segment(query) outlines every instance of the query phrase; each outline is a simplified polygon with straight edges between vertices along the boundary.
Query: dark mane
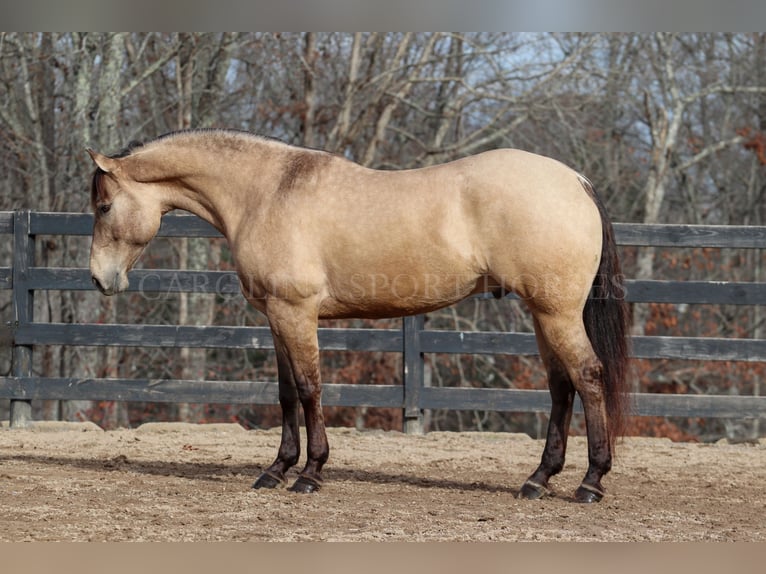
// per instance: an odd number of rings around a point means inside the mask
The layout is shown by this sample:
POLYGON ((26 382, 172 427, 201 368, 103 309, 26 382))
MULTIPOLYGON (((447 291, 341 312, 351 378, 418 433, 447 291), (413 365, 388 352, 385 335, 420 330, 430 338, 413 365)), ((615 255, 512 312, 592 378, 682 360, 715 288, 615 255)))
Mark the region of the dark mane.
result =
POLYGON ((278 187, 278 192, 285 192, 291 190, 301 181, 311 177, 319 167, 327 163, 334 154, 321 150, 289 144, 277 138, 258 135, 244 130, 211 128, 199 128, 170 132, 162 135, 147 144, 159 142, 190 135, 208 136, 210 141, 214 141, 220 145, 225 145, 234 150, 242 150, 244 144, 249 142, 273 144, 277 146, 283 146, 288 153, 285 165, 285 170, 278 187))
POLYGON ((249 131, 233 128, 193 128, 168 132, 146 142, 147 145, 188 135, 192 136, 197 135, 202 135, 219 136, 222 138, 241 138, 255 142, 270 143, 301 151, 316 152, 331 155, 336 155, 321 149, 303 146, 289 143, 283 140, 273 136, 257 134, 249 131))
POLYGON ((161 141, 171 140, 178 137, 200 135, 222 136, 251 138, 258 141, 272 141, 281 143, 284 145, 290 145, 275 138, 265 136, 261 136, 245 130, 230 128, 192 128, 190 129, 178 130, 165 133, 146 143, 163 142, 161 141))
POLYGON ((150 146, 155 143, 169 142, 177 138, 182 138, 186 136, 212 136, 211 140, 217 136, 218 141, 224 140, 231 140, 227 143, 233 147, 238 147, 232 140, 242 139, 254 142, 271 143, 302 152, 317 152, 331 156, 335 154, 320 149, 291 144, 273 136, 261 135, 245 130, 233 128, 192 128, 167 132, 147 141, 131 141, 126 147, 116 154, 109 156, 116 159, 124 158, 130 155, 137 149, 150 146))
POLYGON ((116 159, 124 158, 132 154, 135 150, 144 146, 144 142, 135 140, 132 140, 121 150, 117 153, 109 156, 116 159))
MULTIPOLYGON (((286 169, 278 187, 280 192, 288 191, 294 187, 301 181, 309 177, 332 157, 342 157, 322 150, 289 144, 277 138, 258 135, 245 130, 222 128, 194 128, 168 132, 145 142, 134 140, 117 153, 110 155, 111 158, 118 159, 126 158, 138 150, 152 145, 156 143, 171 142, 175 139, 187 136, 208 136, 210 137, 196 142, 201 146, 214 141, 219 145, 224 145, 234 150, 243 150, 246 142, 258 142, 282 146, 290 152, 286 164, 286 169)), ((97 167, 93 175, 91 189, 91 204, 94 209, 102 193, 102 183, 104 172, 97 167)))

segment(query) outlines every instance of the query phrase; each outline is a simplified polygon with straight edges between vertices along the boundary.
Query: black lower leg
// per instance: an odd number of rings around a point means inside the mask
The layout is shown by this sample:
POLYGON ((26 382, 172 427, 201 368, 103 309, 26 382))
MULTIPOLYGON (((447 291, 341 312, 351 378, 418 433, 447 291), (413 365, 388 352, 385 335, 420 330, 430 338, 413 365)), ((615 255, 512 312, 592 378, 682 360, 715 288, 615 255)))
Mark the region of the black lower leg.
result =
POLYGON ((329 457, 329 449, 318 391, 313 397, 303 402, 308 443, 307 448, 307 462, 299 477, 290 489, 295 492, 308 493, 318 491, 322 485, 321 469, 329 457))
POLYGON ((279 399, 282 412, 282 432, 280 445, 276 460, 267 468, 263 471, 254 484, 252 488, 277 488, 286 484, 285 472, 296 464, 299 458, 300 452, 299 419, 299 404, 297 392, 289 365, 286 361, 281 359, 278 352, 279 394, 279 399))
POLYGON ((561 471, 564 464, 567 441, 567 434, 571 419, 574 396, 574 390, 568 376, 555 372, 549 375, 552 406, 545 446, 540 464, 534 473, 525 481, 518 495, 519 498, 532 499, 540 498, 550 494, 548 480, 554 475, 561 471))
POLYGON ((583 376, 583 388, 580 394, 582 398, 586 421, 588 441, 589 468, 580 486, 575 493, 575 500, 586 503, 597 502, 603 498, 605 490, 601 484, 601 479, 611 470, 612 452, 607 425, 607 419, 604 393, 601 381, 602 368, 600 363, 596 361, 585 370, 583 376))
POLYGON ((277 457, 273 463, 263 471, 254 484, 253 488, 276 488, 286 484, 286 479, 285 474, 287 470, 296 464, 298 460, 300 451, 298 431, 297 416, 295 416, 295 424, 283 422, 282 433, 282 438, 277 457))
POLYGON ((601 479, 611 468, 611 452, 608 444, 595 441, 589 440, 589 457, 590 461, 588 470, 581 484, 575 492, 575 501, 588 503, 598 502, 604 497, 605 491, 601 483, 601 479))

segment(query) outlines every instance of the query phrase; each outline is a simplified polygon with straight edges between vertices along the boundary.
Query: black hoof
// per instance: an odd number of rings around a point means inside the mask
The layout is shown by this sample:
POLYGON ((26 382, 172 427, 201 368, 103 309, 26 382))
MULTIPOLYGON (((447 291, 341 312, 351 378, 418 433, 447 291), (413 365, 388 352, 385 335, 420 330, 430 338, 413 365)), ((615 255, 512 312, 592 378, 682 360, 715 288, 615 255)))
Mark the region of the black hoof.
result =
POLYGON ((551 495, 551 491, 547 487, 547 486, 536 483, 527 480, 523 485, 517 496, 518 499, 522 499, 533 500, 542 498, 551 495))
POLYGON ((286 480, 268 472, 263 472, 258 478, 253 485, 252 488, 257 489, 273 489, 282 487, 286 484, 286 480))
POLYGON ((600 502, 604 496, 605 493, 593 487, 582 484, 575 492, 575 501, 581 503, 585 503, 587 504, 600 502))
POLYGON ((312 478, 304 476, 300 476, 289 489, 290 491, 298 493, 307 494, 313 493, 319 491, 321 487, 321 482, 312 478))

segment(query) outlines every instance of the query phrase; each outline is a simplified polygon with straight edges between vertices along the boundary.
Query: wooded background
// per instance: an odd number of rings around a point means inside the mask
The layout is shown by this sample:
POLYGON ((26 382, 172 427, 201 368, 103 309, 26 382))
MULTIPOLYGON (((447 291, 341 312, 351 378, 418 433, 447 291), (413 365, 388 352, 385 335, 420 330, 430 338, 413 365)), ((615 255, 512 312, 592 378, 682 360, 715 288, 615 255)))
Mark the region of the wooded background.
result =
MULTIPOLYGON (((84 148, 116 153, 131 140, 146 140, 176 129, 207 127, 236 128, 338 153, 365 165, 386 170, 435 164, 496 147, 515 147, 555 157, 587 175, 604 198, 614 222, 763 225, 766 212, 766 34, 438 33, 1 33, 0 38, 0 161, 5 169, 0 185, 0 210, 87 211, 92 166, 84 148)), ((252 351, 46 347, 35 353, 34 371, 42 376, 158 377, 263 380, 277 377, 271 352, 252 351)), ((172 324, 264 325, 266 320, 235 295, 133 293, 109 299, 92 292, 51 291, 38 294, 35 316, 51 322, 91 321, 172 324)), ((623 248, 624 270, 628 277, 765 282, 761 250, 623 248)), ((224 405, 167 405, 49 401, 39 406, 38 418, 90 419, 108 428, 156 419, 237 420, 247 426, 272 426, 279 421, 276 407, 237 408, 224 405)), ((757 306, 634 304, 635 334, 764 338, 763 309, 757 306)), ((635 360, 632 378, 635 391, 758 394, 765 369, 758 363, 635 360)), ((544 374, 537 357, 466 355, 431 356, 428 373, 432 385, 545 388, 544 374)), ((520 305, 509 301, 468 301, 428 316, 429 328, 531 331, 531 319, 520 305)), ((223 240, 161 239, 152 244, 139 263, 144 267, 232 269, 232 262, 223 240)), ((397 382, 401 371, 399 355, 324 352, 322 368, 324 381, 368 384, 397 382)), ((539 437, 546 427, 544 416, 480 412, 430 412, 426 426, 432 430, 520 430, 539 437)), ((635 419, 631 432, 691 439, 742 434, 732 421, 635 419)), ((38 262, 58 266, 87 265, 88 239, 50 236, 39 241, 38 262)), ((393 410, 336 408, 327 412, 329 423, 398 429, 402 413, 393 410)), ((394 326, 396 321, 343 321, 343 326, 394 326)), ((10 371, 10 353, 0 353, 0 372, 10 371)), ((10 311, 8 295, 0 292, 3 321, 10 311)), ((0 257, 10 259, 10 245, 0 245, 0 257)), ((746 432, 761 434, 757 423, 746 432)))

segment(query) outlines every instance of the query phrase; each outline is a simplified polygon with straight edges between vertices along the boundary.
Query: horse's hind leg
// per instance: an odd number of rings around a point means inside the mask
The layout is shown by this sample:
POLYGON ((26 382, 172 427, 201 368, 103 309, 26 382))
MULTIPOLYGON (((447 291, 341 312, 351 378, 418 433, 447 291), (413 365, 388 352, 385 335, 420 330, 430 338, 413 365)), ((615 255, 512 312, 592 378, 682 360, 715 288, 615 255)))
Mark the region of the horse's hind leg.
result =
POLYGON ((572 414, 575 389, 566 370, 549 348, 542 334, 537 320, 535 320, 535 332, 541 356, 547 372, 552 405, 549 421, 546 442, 540 465, 532 475, 524 483, 518 495, 519 498, 532 499, 543 497, 550 493, 548 482, 551 477, 561 471, 564 465, 568 433, 572 414))
MULTIPOLYGON (((581 310, 552 314, 541 313, 536 315, 540 333, 547 344, 548 349, 566 372, 573 388, 581 396, 587 428, 589 467, 582 483, 575 493, 575 500, 582 502, 597 502, 603 498, 604 490, 600 482, 602 477, 610 470, 612 454, 607 423, 606 400, 602 374, 602 366, 595 353, 585 330, 581 310)), ((563 462, 563 448, 566 442, 560 442, 555 429, 553 443, 549 434, 541 465, 545 469, 563 462), (551 460, 546 463, 546 456, 551 460)), ((555 397, 551 419, 565 420, 557 409, 563 409, 564 404, 561 399, 557 408, 555 397)), ((567 412, 572 408, 568 405, 567 412)))

